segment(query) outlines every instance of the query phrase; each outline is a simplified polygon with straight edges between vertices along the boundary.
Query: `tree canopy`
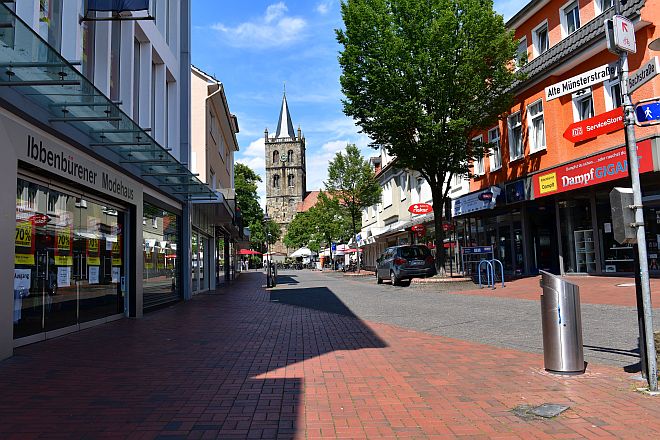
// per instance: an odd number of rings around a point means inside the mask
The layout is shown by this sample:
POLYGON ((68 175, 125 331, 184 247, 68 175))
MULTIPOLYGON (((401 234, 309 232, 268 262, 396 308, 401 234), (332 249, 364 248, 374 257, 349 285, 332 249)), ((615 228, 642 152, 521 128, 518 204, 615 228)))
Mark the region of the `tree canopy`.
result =
POLYGON ((390 155, 397 157, 398 167, 417 170, 430 185, 436 210, 435 223, 438 249, 442 249, 441 215, 452 175, 470 175, 470 161, 484 155, 484 145, 471 143, 470 136, 474 131, 492 127, 510 107, 512 96, 508 92, 517 76, 512 68, 517 46, 512 33, 505 28, 502 16, 494 12, 492 0, 343 0, 341 7, 345 30, 337 30, 337 40, 343 48, 339 58, 342 74, 340 80, 344 96, 343 105, 345 114, 351 116, 376 145, 382 145, 390 155))
POLYGON ((338 152, 330 163, 328 169, 328 178, 325 184, 326 189, 336 203, 345 209, 351 226, 351 231, 355 237, 357 231, 356 227, 360 224, 363 209, 376 204, 380 201, 382 190, 376 179, 373 171, 358 149, 354 144, 348 144, 345 153, 338 152))
POLYGON ((259 203, 259 197, 257 192, 258 186, 258 182, 261 182, 261 177, 246 165, 240 163, 236 163, 234 169, 234 178, 237 203, 242 215, 245 225, 250 225, 255 222, 263 222, 263 211, 259 203))

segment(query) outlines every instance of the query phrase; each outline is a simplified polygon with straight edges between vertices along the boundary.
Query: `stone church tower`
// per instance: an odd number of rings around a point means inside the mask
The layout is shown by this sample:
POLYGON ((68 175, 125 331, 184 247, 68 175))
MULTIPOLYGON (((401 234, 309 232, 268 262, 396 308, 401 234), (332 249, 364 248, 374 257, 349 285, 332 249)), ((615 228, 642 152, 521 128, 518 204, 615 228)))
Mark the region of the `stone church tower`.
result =
MULTIPOLYGON (((267 128, 265 132, 266 204, 266 209, 269 216, 280 225, 282 232, 282 237, 286 234, 287 228, 307 194, 306 185, 306 163, 305 140, 300 128, 295 133, 289 111, 285 92, 283 96, 277 129, 274 137, 270 137, 267 128)), ((281 239, 271 248, 272 252, 283 253, 287 255, 296 249, 287 249, 281 239)))

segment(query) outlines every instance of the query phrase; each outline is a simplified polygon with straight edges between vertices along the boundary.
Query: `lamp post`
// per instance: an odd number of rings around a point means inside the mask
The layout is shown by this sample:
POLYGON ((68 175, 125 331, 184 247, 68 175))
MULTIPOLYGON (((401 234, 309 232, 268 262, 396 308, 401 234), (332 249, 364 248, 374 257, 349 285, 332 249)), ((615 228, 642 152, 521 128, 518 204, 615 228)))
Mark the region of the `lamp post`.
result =
POLYGON ((266 247, 267 249, 266 258, 267 272, 266 270, 267 284, 267 288, 272 287, 271 270, 270 257, 269 247, 270 235, 267 231, 267 226, 270 219, 268 215, 267 210, 263 219, 263 224, 266 240, 266 247))

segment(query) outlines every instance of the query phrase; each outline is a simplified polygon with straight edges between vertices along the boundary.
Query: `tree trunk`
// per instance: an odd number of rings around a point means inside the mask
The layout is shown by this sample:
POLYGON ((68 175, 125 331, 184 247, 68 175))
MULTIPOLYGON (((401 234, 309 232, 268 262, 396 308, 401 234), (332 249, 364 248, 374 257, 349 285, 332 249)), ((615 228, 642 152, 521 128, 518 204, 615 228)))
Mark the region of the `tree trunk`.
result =
POLYGON ((438 274, 444 277, 445 273, 445 258, 444 239, 445 235, 443 227, 443 216, 442 216, 444 204, 444 195, 441 188, 433 186, 431 188, 433 204, 435 235, 436 258, 435 261, 438 274))

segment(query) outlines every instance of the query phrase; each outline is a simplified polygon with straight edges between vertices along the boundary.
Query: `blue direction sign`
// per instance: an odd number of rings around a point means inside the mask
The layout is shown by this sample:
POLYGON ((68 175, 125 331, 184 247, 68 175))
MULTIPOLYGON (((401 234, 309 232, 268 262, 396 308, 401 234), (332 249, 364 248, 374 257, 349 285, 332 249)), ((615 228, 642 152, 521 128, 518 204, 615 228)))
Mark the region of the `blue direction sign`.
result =
POLYGON ((642 126, 646 126, 651 125, 660 124, 660 99, 653 100, 638 104, 635 108, 636 124, 642 126))

